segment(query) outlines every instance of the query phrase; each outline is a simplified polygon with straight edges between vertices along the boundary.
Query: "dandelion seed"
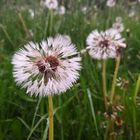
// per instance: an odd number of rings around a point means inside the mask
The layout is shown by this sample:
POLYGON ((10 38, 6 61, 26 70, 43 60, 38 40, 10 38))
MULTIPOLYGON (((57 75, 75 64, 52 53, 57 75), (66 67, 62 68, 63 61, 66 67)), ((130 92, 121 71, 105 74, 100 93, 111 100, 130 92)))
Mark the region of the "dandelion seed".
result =
POLYGON ((125 90, 127 90, 129 83, 129 81, 123 78, 119 77, 116 81, 116 86, 120 87, 120 89, 125 90))
POLYGON ((32 37, 34 36, 34 34, 32 30, 30 29, 29 28, 29 32, 32 37))
POLYGON ((66 11, 65 7, 64 6, 60 6, 57 10, 57 13, 60 15, 64 15, 66 11))
POLYGON ((128 16, 132 18, 133 17, 137 14, 136 13, 135 7, 132 7, 129 12, 128 16))
POLYGON ((48 41, 42 41, 40 44, 31 42, 26 45, 21 49, 18 52, 17 51, 13 57, 12 62, 13 66, 13 75, 17 84, 22 86, 23 88, 27 88, 27 93, 31 95, 47 96, 50 95, 59 94, 66 91, 68 89, 73 86, 73 85, 79 77, 79 71, 81 68, 80 62, 81 60, 80 56, 77 55, 78 53, 76 49, 74 44, 72 44, 70 38, 61 35, 57 35, 55 38, 50 37, 46 40, 48 41))
POLYGON ((120 51, 121 49, 126 47, 126 44, 124 43, 124 39, 122 38, 120 33, 117 30, 113 29, 109 29, 104 32, 103 31, 99 32, 96 30, 92 31, 87 38, 87 48, 92 58, 99 59, 116 58, 120 53, 120 51))
POLYGON ((116 17, 116 19, 115 19, 117 23, 122 23, 122 17, 116 17))
POLYGON ((121 23, 117 23, 117 22, 113 24, 112 27, 113 28, 119 31, 119 32, 123 32, 124 30, 124 25, 121 23))
POLYGON ((51 9, 56 10, 58 7, 58 1, 56 0, 41 0, 40 5, 47 8, 51 10, 51 9))
POLYGON ((33 17, 34 19, 35 14, 33 10, 31 9, 28 10, 28 11, 32 19, 33 17))
POLYGON ((81 8, 83 9, 81 9, 84 14, 86 14, 88 8, 85 6, 83 7, 81 8))
POLYGON ((117 22, 113 23, 112 28, 118 30, 118 32, 120 32, 124 31, 124 24, 122 22, 122 18, 120 17, 116 17, 116 21, 117 22))
POLYGON ((116 0, 107 0, 106 6, 107 5, 109 7, 114 7, 116 3, 116 0))

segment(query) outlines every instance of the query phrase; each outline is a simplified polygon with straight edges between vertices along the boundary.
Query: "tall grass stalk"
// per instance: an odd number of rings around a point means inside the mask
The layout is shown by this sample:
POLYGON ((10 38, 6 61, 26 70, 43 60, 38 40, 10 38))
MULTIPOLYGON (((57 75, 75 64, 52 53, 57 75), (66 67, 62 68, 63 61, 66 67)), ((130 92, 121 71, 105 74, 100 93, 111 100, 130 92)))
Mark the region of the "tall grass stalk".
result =
POLYGON ((139 73, 138 78, 136 84, 136 85, 133 98, 134 105, 133 108, 133 135, 134 133, 133 137, 134 135, 134 140, 137 140, 137 134, 136 136, 137 128, 137 118, 136 113, 137 115, 136 111, 137 107, 136 109, 136 100, 138 92, 140 88, 140 75, 139 73))
POLYGON ((48 120, 47 118, 46 127, 44 131, 42 140, 46 140, 47 139, 48 131, 49 123, 48 125, 48 120))
POLYGON ((22 25, 27 37, 31 37, 31 35, 27 27, 23 17, 21 13, 19 11, 18 16, 19 18, 22 24, 22 25))
POLYGON ((45 23, 44 34, 43 38, 46 38, 46 36, 49 24, 49 15, 48 13, 46 17, 46 14, 44 18, 46 18, 45 23))
POLYGON ((27 138, 27 140, 30 140, 30 138, 36 129, 40 124, 44 119, 45 121, 45 117, 46 118, 48 114, 44 114, 34 126, 31 130, 27 138))
POLYGON ((113 122, 112 121, 108 121, 107 126, 105 133, 104 140, 111 140, 111 137, 109 133, 110 133, 110 130, 112 130, 113 122))
POLYGON ((88 98, 89 100, 92 113, 92 115, 94 122, 97 135, 98 137, 99 135, 99 131, 98 130, 96 118, 95 111, 93 104, 93 103, 90 90, 88 88, 87 90, 88 98))
POLYGON ((49 35, 52 35, 53 27, 53 10, 48 11, 50 12, 50 17, 49 21, 50 21, 49 31, 49 35))
POLYGON ((37 112, 39 108, 40 102, 41 104, 42 97, 40 97, 38 101, 37 105, 35 109, 34 118, 33 116, 32 124, 31 128, 33 128, 35 121, 36 115, 37 117, 37 112))
POLYGON ((140 75, 139 73, 138 78, 136 84, 134 95, 133 99, 135 104, 136 104, 136 99, 138 92, 140 88, 140 75))
POLYGON ((49 140, 54 140, 54 130, 53 117, 53 105, 52 96, 48 96, 48 100, 49 108, 48 106, 49 114, 49 140))
POLYGON ((103 92, 103 96, 104 100, 105 110, 107 110, 107 95, 106 82, 106 60, 103 60, 102 67, 102 80, 103 84, 102 82, 103 88, 102 87, 103 92))
POLYGON ((13 44, 12 40, 4 26, 0 24, 0 27, 3 31, 6 37, 13 47, 15 47, 14 42, 13 44))

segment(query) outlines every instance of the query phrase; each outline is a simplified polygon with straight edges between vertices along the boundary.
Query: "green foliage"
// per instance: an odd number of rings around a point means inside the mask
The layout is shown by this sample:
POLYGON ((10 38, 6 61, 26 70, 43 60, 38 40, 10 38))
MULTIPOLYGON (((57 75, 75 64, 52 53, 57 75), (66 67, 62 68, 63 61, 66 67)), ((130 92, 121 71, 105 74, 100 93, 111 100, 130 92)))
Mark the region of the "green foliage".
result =
MULTIPOLYGON (((45 140, 47 136, 48 124, 47 118, 48 116, 48 106, 47 98, 42 98, 41 100, 37 97, 30 97, 26 95, 26 91, 17 87, 12 76, 12 70, 11 59, 16 50, 17 50, 29 41, 35 41, 39 42, 43 39, 45 39, 49 36, 50 20, 49 11, 40 7, 39 2, 29 1, 31 2, 25 3, 18 0, 10 3, 2 1, 0 3, 0 29, 0 140, 23 140, 27 139, 34 140, 45 140), (28 30, 33 31, 33 36, 28 36, 23 26, 19 17, 19 13, 21 14, 28 30), (32 8, 35 12, 35 17, 31 19, 28 9, 32 8)), ((124 50, 119 69, 118 77, 123 78, 128 81, 128 86, 121 88, 117 86, 115 94, 120 104, 123 104, 124 108, 122 118, 124 123, 121 129, 123 129, 124 133, 116 138, 118 140, 136 139, 140 137, 140 123, 139 119, 140 115, 140 111, 139 107, 140 103, 138 80, 138 78, 140 71, 140 16, 138 8, 140 4, 136 5, 137 14, 133 17, 129 17, 128 13, 130 5, 126 5, 121 3, 112 8, 106 7, 104 1, 94 2, 81 0, 77 1, 64 1, 67 8, 65 15, 54 15, 53 24, 53 29, 52 34, 54 35, 59 33, 71 36, 72 40, 76 45, 79 51, 80 50, 86 47, 86 38, 93 29, 103 30, 111 27, 117 16, 122 16, 125 29, 122 35, 126 38, 126 42, 128 47, 124 50), (81 10, 83 6, 88 6, 85 14, 81 10), (95 2, 98 5, 97 10, 94 6, 95 2), (135 95, 136 95, 135 100, 133 100, 135 95)), ((53 97, 54 103, 54 130, 55 140, 92 140, 90 139, 102 140, 105 133, 105 129, 102 124, 106 124, 107 120, 104 116, 104 106, 102 94, 102 90, 100 61, 92 60, 88 54, 84 54, 82 62, 83 70, 82 68, 80 79, 76 85, 72 89, 61 95, 53 97)), ((107 81, 108 97, 110 93, 111 86, 115 63, 115 60, 107 60, 107 81)))

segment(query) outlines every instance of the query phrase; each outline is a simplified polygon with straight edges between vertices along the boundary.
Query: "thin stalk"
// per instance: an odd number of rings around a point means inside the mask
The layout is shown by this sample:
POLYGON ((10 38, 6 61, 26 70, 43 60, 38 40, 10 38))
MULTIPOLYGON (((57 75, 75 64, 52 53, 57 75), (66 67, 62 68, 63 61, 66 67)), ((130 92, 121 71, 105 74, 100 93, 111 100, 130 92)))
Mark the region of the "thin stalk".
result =
MULTIPOLYGON (((44 113, 45 113, 44 108, 45 105, 43 104, 45 104, 43 99, 41 102, 41 103, 40 107, 41 105, 40 109, 41 115, 42 117, 44 113)), ((41 131, 41 137, 43 137, 44 125, 44 123, 41 123, 41 129, 40 127, 41 131)))
POLYGON ((46 17, 46 14, 44 18, 46 18, 45 23, 44 34, 44 38, 46 38, 47 31, 48 29, 49 21, 49 17, 50 15, 48 13, 46 17))
POLYGON ((125 105, 125 101, 126 89, 124 89, 123 92, 123 97, 122 95, 123 100, 122 100, 124 107, 125 105))
POLYGON ((133 106, 133 111, 132 109, 133 115, 133 139, 136 140, 137 140, 137 134, 136 136, 137 128, 137 121, 136 112, 136 108, 137 107, 133 106))
MULTIPOLYGON (((60 114, 61 120, 61 140, 64 140, 64 136, 63 123, 63 110, 61 110, 61 116, 60 114)), ((62 105, 62 101, 60 96, 59 98, 59 105, 61 108, 62 105)))
POLYGON ((108 12, 107 15, 108 13, 107 17, 108 15, 106 22, 106 26, 105 24, 106 27, 104 28, 108 28, 110 25, 110 23, 112 15, 112 9, 110 8, 107 9, 108 12))
POLYGON ((52 96, 48 96, 48 100, 49 108, 48 107, 49 111, 49 140, 54 140, 54 132, 53 119, 53 105, 52 96))
POLYGON ((135 104, 136 104, 136 99, 138 92, 140 88, 140 73, 138 76, 138 81, 137 79, 135 90, 133 99, 135 104))
POLYGON ((42 140, 46 140, 47 139, 48 131, 48 127, 49 127, 48 123, 48 119, 47 118, 46 127, 44 131, 42 140))
POLYGON ((95 110, 94 108, 92 99, 90 90, 88 89, 87 88, 87 92, 90 105, 93 119, 94 121, 95 128, 96 130, 97 136, 99 136, 99 133, 96 119, 95 110))
POLYGON ((8 40, 14 48, 14 45, 15 47, 14 43, 13 43, 11 38, 3 25, 0 24, 0 29, 1 27, 8 40))
POLYGON ((46 114, 42 116, 36 124, 31 130, 27 138, 27 140, 30 140, 30 138, 36 129, 40 124, 47 116, 49 114, 46 114))
POLYGON ((49 30, 49 34, 52 35, 52 34, 53 26, 52 28, 53 24, 53 10, 50 10, 50 25, 49 30))
POLYGON ((103 88, 103 96, 104 100, 105 110, 107 110, 107 95, 106 82, 106 62, 107 61, 103 60, 102 69, 102 80, 103 84, 102 82, 103 88))
POLYGON ((19 18, 22 24, 22 25, 27 37, 31 37, 31 35, 29 31, 23 18, 21 13, 19 11, 18 16, 19 18))
POLYGON ((108 121, 105 133, 104 138, 104 140, 108 140, 109 128, 110 130, 111 123, 112 122, 108 121))
POLYGON ((134 140, 138 139, 137 138, 136 132, 137 128, 137 122, 136 109, 137 109, 136 106, 136 99, 138 92, 140 88, 140 75, 139 73, 138 79, 136 83, 135 92, 134 93, 133 100, 134 104, 133 109, 133 130, 134 140))
POLYGON ((116 59, 116 64, 113 78, 111 91, 111 95, 110 102, 112 103, 114 98, 115 90, 116 85, 115 87, 116 84, 116 81, 119 68, 121 58, 120 54, 116 59))
POLYGON ((33 128, 34 127, 35 119, 37 115, 37 112, 39 108, 40 102, 41 104, 42 97, 40 97, 38 101, 37 105, 35 109, 34 116, 32 122, 31 128, 33 128))
POLYGON ((105 133, 104 140, 112 140, 113 138, 114 137, 109 134, 111 133, 114 126, 114 122, 110 120, 109 122, 108 120, 107 127, 105 133))

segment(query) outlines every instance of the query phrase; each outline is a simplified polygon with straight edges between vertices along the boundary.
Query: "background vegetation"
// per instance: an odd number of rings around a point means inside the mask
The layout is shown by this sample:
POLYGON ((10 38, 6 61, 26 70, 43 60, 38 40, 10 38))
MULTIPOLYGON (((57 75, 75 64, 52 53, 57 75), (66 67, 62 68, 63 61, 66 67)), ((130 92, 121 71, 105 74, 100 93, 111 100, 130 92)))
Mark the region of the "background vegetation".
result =
MULTIPOLYGON (((49 10, 41 8, 39 1, 29 0, 31 1, 13 0, 10 1, 6 0, 1 0, 0 3, 0 140, 23 140, 27 139, 34 140, 46 139, 47 131, 48 127, 47 122, 48 105, 47 98, 31 97, 25 94, 27 92, 16 85, 12 76, 12 70, 11 59, 16 50, 17 50, 29 41, 34 41, 39 42, 43 39, 46 39, 49 35, 49 10), (28 9, 33 9, 35 16, 32 18, 28 9), (24 20, 25 25, 23 24, 22 19, 24 20)), ((59 5, 63 4, 66 8, 66 12, 65 15, 61 15, 55 14, 53 22, 53 35, 58 33, 70 35, 74 44, 75 43, 78 49, 80 50, 86 47, 86 38, 93 29, 104 30, 111 27, 114 22, 116 17, 122 17, 125 28, 122 34, 126 40, 127 48, 124 50, 119 69, 118 80, 119 84, 116 88, 116 102, 124 106, 123 110, 120 114, 121 119, 123 120, 123 124, 114 130, 117 134, 116 140, 129 140, 140 139, 140 107, 139 109, 140 101, 140 92, 137 88, 138 80, 138 76, 140 72, 140 2, 134 3, 126 1, 118 1, 114 8, 106 7, 106 1, 102 0, 98 1, 76 0, 78 1, 72 0, 68 1, 64 0, 65 1, 59 1, 59 5), (135 11, 135 16, 130 16, 131 9, 135 11), (134 97, 137 92, 136 101, 134 97), (122 130, 123 134, 119 134, 122 130)), ((54 96, 54 118, 55 140, 90 140, 94 139, 98 140, 102 140, 104 136, 108 119, 104 115, 104 106, 102 94, 101 71, 101 61, 93 60, 88 54, 84 54, 82 64, 83 67, 79 81, 72 89, 59 96, 54 96)), ((107 81, 108 97, 110 93, 111 86, 115 63, 115 60, 107 60, 107 81)))

